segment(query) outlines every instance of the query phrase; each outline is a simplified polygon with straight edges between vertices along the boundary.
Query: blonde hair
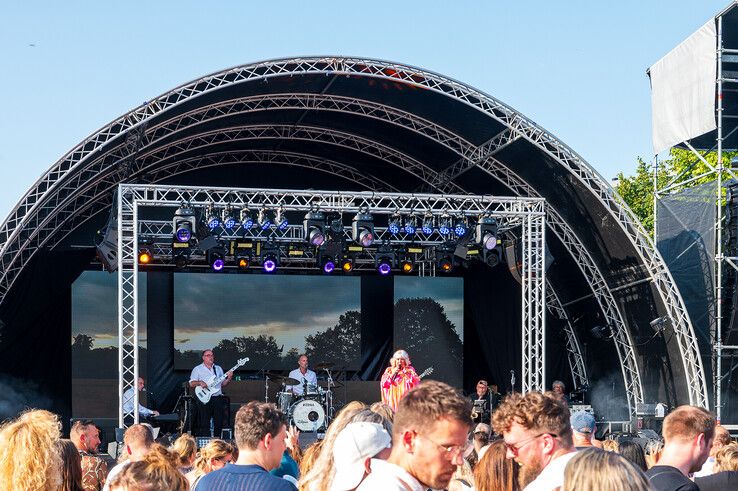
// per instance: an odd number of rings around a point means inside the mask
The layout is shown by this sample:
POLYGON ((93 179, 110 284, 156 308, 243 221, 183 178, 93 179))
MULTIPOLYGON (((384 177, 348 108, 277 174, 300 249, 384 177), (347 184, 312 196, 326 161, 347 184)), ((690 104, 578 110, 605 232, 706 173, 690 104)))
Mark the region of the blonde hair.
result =
MULTIPOLYGON (((313 491, 326 491, 330 488, 335 472, 333 456, 333 445, 338 434, 347 424, 351 422, 353 417, 361 411, 366 409, 366 405, 358 401, 352 401, 345 406, 337 415, 326 431, 325 437, 320 446, 318 453, 313 462, 306 463, 306 468, 308 469, 299 482, 299 489, 313 491), (311 467, 307 467, 309 463, 311 467)), ((303 464, 308 457, 307 452, 303 459, 303 464)))
POLYGON ((109 484, 111 490, 140 491, 189 491, 189 483, 177 466, 178 457, 159 444, 154 444, 142 461, 133 462, 125 467, 119 474, 115 476, 109 484))
POLYGON ((57 445, 61 435, 61 429, 58 417, 49 411, 41 410, 30 410, 21 414, 17 419, 4 423, 0 428, 0 490, 13 489, 46 490, 57 490, 62 484, 62 460, 57 445))
POLYGON ((732 443, 723 446, 716 454, 715 459, 714 472, 716 473, 722 471, 734 471, 738 470, 738 443, 732 443))
POLYGON ((391 423, 393 423, 394 417, 394 412, 390 406, 385 403, 379 402, 375 402, 368 408, 373 412, 381 415, 387 420, 391 423))
POLYGON ((211 472, 212 470, 210 463, 210 459, 222 459, 234 453, 234 446, 224 440, 216 439, 217 440, 212 440, 204 447, 200 448, 200 453, 194 464, 195 477, 211 472))
POLYGON ((580 451, 571 459, 565 469, 563 491, 572 491, 586 489, 595 489, 601 491, 651 491, 652 489, 645 474, 630 462, 618 454, 604 451, 596 448, 589 448, 580 451))
POLYGON ((171 451, 176 454, 179 460, 178 465, 180 467, 187 467, 192 465, 192 460, 197 454, 197 449, 196 440, 190 434, 184 433, 172 444, 171 451))

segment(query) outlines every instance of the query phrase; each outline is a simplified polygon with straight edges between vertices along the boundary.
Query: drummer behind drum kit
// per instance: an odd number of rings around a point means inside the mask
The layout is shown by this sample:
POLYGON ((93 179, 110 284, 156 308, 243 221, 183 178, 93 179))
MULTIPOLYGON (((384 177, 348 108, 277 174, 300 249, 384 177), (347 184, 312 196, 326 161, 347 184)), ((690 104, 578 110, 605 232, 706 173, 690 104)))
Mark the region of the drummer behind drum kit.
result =
POLYGON ((319 381, 318 385, 303 383, 303 395, 294 395, 290 387, 301 384, 296 379, 269 372, 266 373, 265 382, 265 401, 268 402, 268 384, 269 380, 283 384, 277 395, 277 405, 288 418, 289 423, 302 432, 324 432, 333 416, 334 412, 333 401, 333 389, 336 385, 333 380, 330 370, 334 365, 331 363, 320 363, 315 366, 315 370, 325 370, 327 376, 325 381, 319 381))

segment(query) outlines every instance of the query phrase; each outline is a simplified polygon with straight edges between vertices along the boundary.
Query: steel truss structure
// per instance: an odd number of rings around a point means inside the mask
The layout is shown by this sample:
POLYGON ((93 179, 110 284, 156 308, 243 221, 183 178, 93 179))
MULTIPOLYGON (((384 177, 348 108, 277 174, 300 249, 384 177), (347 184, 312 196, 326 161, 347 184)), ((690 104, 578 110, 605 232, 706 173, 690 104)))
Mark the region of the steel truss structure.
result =
MULTIPOLYGON (((603 206, 634 247, 647 272, 643 279, 650 281, 671 317, 684 363, 690 403, 704 405, 707 391, 694 333, 682 301, 668 271, 645 231, 606 183, 591 167, 569 148, 525 116, 488 95, 452 79, 414 67, 370 59, 329 57, 278 59, 234 68, 187 83, 129 112, 82 142, 52 167, 25 195, 0 229, 0 303, 29 258, 40 248, 56 246, 70 231, 112 204, 113 193, 120 182, 141 179, 154 183, 197 168, 241 163, 297 166, 338 175, 369 190, 397 191, 391 183, 379 176, 357 171, 345 163, 304 153, 284 151, 278 149, 218 151, 217 143, 253 140, 280 140, 311 141, 359 152, 399 169, 422 182, 417 190, 461 194, 466 192, 455 180, 471 169, 480 169, 521 196, 540 196, 522 177, 494 157, 516 141, 527 141, 559 165, 603 206), (362 76, 425 89, 474 108, 506 128, 482 144, 474 144, 445 127, 406 111, 372 101, 335 95, 306 93, 258 95, 201 106, 168 119, 156 117, 201 95, 235 84, 311 74, 362 76), (456 161, 440 172, 397 149, 350 133, 304 125, 237 125, 223 132, 202 132, 190 137, 187 132, 204 122, 253 112, 278 109, 317 110, 362 116, 406 129, 457 154, 456 161), (188 151, 213 149, 197 157, 188 156, 188 151), (122 142, 119 136, 130 133, 134 136, 122 142)), ((613 332, 613 339, 622 369, 630 413, 634 417, 636 403, 643 402, 643 392, 634 345, 612 289, 582 241, 557 210, 548 207, 548 225, 578 265, 613 332)), ((547 291, 549 307, 562 319, 566 317, 562 303, 547 291)), ((586 380, 581 354, 572 366, 578 368, 573 380, 586 380)), ((567 342, 573 352, 576 348, 573 328, 567 342)))
MULTIPOLYGON (((724 46, 723 27, 723 17, 733 6, 727 8, 715 17, 717 25, 717 66, 715 83, 716 91, 716 108, 715 113, 717 128, 714 148, 717 153, 717 165, 710 164, 701 153, 688 142, 684 143, 692 154, 709 169, 701 175, 681 180, 677 176, 661 189, 658 184, 659 160, 655 159, 653 179, 655 202, 659 197, 677 192, 692 182, 702 178, 714 178, 716 207, 714 228, 715 232, 714 257, 715 271, 714 304, 715 328, 711 333, 713 380, 713 409, 720 423, 723 405, 722 398, 722 362, 724 357, 735 357, 738 352, 738 346, 723 344, 723 282, 725 265, 731 267, 738 271, 738 257, 727 255, 723 241, 725 222, 723 212, 723 187, 726 175, 738 182, 738 177, 730 163, 725 165, 723 157, 723 141, 736 131, 734 127, 728 135, 724 129, 725 118, 735 118, 735 115, 726 115, 723 105, 723 90, 735 91, 738 81, 738 74, 731 68, 738 59, 738 49, 729 49, 724 46), (724 62, 729 63, 728 68, 724 68, 724 62)), ((658 225, 654 207, 654 229, 658 225)), ((706 398, 700 406, 708 408, 708 402, 706 398)))
MULTIPOLYGON (((437 217, 447 214, 454 216, 463 215, 473 219, 482 216, 492 216, 507 226, 520 225, 522 232, 522 357, 522 391, 544 390, 545 376, 545 352, 544 348, 546 299, 545 242, 546 212, 544 199, 538 198, 511 198, 475 195, 447 195, 357 192, 251 189, 119 184, 118 189, 117 209, 118 227, 118 255, 119 397, 119 426, 124 427, 126 415, 123 411, 125 391, 135 387, 138 376, 138 264, 137 255, 142 227, 153 236, 160 234, 163 228, 160 223, 143 224, 139 219, 139 209, 146 207, 169 207, 175 209, 185 203, 193 207, 211 207, 216 210, 234 207, 239 209, 280 208, 285 212, 306 212, 316 209, 354 214, 366 209, 373 215, 411 214, 430 215, 437 217)), ((134 389, 132 403, 134 422, 138 422, 138 391, 134 389)), ((283 237, 288 240, 291 232, 287 231, 283 237)))

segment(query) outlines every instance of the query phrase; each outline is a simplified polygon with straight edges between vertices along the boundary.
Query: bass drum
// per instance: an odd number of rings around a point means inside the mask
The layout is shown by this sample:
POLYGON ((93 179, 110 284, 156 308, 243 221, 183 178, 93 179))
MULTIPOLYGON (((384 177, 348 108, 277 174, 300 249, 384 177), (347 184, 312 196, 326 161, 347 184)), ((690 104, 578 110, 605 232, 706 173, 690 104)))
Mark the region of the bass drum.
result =
POLYGON ((321 404, 317 401, 309 399, 304 399, 293 404, 290 410, 289 418, 292 425, 296 426, 301 432, 314 432, 324 428, 325 422, 325 411, 321 404))

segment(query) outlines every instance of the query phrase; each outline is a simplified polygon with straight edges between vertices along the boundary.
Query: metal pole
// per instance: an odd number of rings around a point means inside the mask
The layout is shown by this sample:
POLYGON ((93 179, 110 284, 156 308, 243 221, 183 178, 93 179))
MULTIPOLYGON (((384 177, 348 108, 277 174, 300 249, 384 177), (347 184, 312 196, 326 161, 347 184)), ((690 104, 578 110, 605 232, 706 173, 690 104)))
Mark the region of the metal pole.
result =
POLYGON ((722 172, 723 168, 722 145, 723 92, 722 81, 722 30, 723 20, 722 15, 718 17, 717 50, 717 160, 716 223, 716 248, 717 252, 716 261, 716 301, 715 354, 713 358, 715 362, 714 366, 715 378, 714 382, 715 388, 715 411, 718 424, 721 419, 721 397, 722 387, 721 376, 722 366, 721 362, 722 356, 721 342, 722 332, 722 270, 723 256, 722 233, 722 172))

